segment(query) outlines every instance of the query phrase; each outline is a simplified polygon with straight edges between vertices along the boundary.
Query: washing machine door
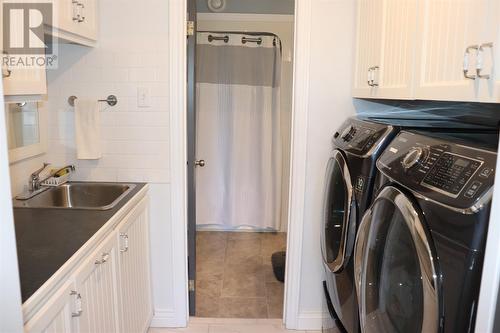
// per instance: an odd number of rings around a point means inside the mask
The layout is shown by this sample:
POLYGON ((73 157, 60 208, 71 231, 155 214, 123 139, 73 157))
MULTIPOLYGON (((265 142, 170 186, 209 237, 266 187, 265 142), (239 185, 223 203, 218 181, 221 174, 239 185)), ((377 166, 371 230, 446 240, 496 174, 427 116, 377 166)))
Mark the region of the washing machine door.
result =
POLYGON ((350 172, 343 154, 339 151, 335 150, 328 163, 324 193, 324 205, 321 232, 321 245, 323 260, 325 265, 330 271, 335 273, 341 271, 347 264, 353 252, 355 239, 356 223, 356 209, 350 172))
POLYGON ((440 289, 436 254, 428 229, 418 208, 403 192, 391 185, 383 189, 363 218, 359 229, 355 247, 355 277, 360 313, 360 322, 363 332, 384 332, 427 333, 441 331, 440 289))

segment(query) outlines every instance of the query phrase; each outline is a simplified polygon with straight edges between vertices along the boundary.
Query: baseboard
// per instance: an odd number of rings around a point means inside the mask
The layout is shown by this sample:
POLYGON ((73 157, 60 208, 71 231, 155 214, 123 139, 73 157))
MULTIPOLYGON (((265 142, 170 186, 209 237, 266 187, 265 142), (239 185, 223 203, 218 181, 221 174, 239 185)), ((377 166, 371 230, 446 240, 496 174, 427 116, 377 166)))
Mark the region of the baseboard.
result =
POLYGON ((150 327, 161 328, 171 328, 186 327, 187 325, 185 318, 179 319, 174 310, 168 309, 155 309, 151 322, 150 327))
POLYGON ((296 322, 296 326, 292 329, 299 330, 321 330, 323 321, 324 315, 323 311, 302 311, 298 316, 296 322))

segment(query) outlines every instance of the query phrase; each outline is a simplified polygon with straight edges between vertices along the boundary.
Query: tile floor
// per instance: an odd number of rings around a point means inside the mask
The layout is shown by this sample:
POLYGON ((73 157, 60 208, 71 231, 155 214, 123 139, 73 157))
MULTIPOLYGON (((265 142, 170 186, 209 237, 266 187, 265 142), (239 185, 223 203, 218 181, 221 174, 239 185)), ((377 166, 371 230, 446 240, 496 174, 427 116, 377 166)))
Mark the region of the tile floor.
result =
POLYGON ((275 279, 271 264, 271 256, 274 252, 286 250, 286 233, 217 232, 202 231, 197 233, 197 270, 196 293, 196 316, 208 318, 282 318, 284 284, 275 279))
POLYGON ((190 320, 189 327, 176 329, 166 328, 150 328, 148 333, 288 333, 319 333, 319 331, 296 331, 286 330, 283 326, 281 319, 229 319, 207 318, 191 318, 190 320))

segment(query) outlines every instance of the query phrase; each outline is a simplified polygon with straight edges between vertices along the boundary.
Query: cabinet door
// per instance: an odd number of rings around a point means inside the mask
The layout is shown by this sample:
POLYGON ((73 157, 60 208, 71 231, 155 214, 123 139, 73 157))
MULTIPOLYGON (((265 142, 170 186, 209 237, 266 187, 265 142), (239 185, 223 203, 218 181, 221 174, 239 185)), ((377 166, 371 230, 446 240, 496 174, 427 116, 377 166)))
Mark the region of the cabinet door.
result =
POLYGON ((96 40, 97 26, 97 5, 96 0, 79 0, 79 5, 80 17, 78 29, 78 34, 88 39, 96 40))
POLYGON ((417 0, 384 0, 381 51, 381 61, 379 65, 379 81, 375 96, 378 98, 401 99, 414 99, 414 77, 417 25, 417 0))
POLYGON ((76 290, 81 296, 81 313, 77 320, 80 333, 105 333, 118 331, 116 288, 115 262, 117 257, 116 250, 116 235, 113 233, 104 241, 94 253, 89 256, 87 260, 83 262, 79 269, 75 274, 76 290))
MULTIPOLYGON (((46 72, 45 67, 27 67, 23 68, 15 66, 4 65, 4 57, 8 58, 9 54, 3 49, 3 24, 0 24, 0 43, 2 58, 2 77, 3 81, 4 95, 8 96, 31 95, 43 95, 47 93, 46 72)), ((0 0, 0 17, 3 17, 3 5, 4 1, 0 0)), ((19 16, 12 16, 10 20, 21 19, 19 16)), ((19 26, 15 24, 11 24, 11 26, 19 26)), ((23 30, 17 33, 22 34, 23 30)), ((28 59, 31 55, 27 55, 28 59)))
POLYGON ((72 281, 68 281, 51 297, 37 313, 36 315, 25 324, 25 333, 32 333, 38 332, 49 333, 67 333, 76 332, 75 321, 73 316, 78 311, 79 303, 78 295, 75 290, 75 286, 72 281))
POLYGON ((58 37, 67 40, 81 43, 85 45, 85 40, 96 41, 97 21, 97 5, 96 0, 58 0, 54 2, 54 10, 57 16, 57 19, 54 24, 55 31, 52 32, 58 37))
POLYGON ((380 66, 381 54, 383 8, 383 0, 359 0, 357 3, 357 21, 356 44, 356 53, 354 80, 353 97, 365 98, 374 97, 377 89, 369 85, 371 79, 377 80, 378 71, 374 68, 380 66))
POLYGON ((147 199, 143 199, 138 205, 124 220, 119 228, 119 279, 120 283, 119 294, 121 309, 121 315, 120 326, 121 332, 144 332, 147 328, 152 316, 152 307, 150 277, 149 252, 149 237, 147 199))
MULTIPOLYGON (((467 79, 464 75, 464 54, 467 48, 475 46, 481 43, 487 23, 488 9, 488 0, 421 0, 419 7, 419 24, 421 28, 417 60, 417 70, 416 96, 418 99, 439 100, 466 101, 477 101, 480 95, 479 88, 479 80, 467 79)), ((476 75, 476 50, 470 48, 469 75, 476 75)))
POLYGON ((481 57, 482 61, 481 62, 482 68, 481 73, 483 77, 480 81, 480 97, 482 102, 491 102, 500 103, 500 23, 500 1, 496 0, 491 0, 487 18, 488 23, 485 30, 485 34, 482 39, 481 57))

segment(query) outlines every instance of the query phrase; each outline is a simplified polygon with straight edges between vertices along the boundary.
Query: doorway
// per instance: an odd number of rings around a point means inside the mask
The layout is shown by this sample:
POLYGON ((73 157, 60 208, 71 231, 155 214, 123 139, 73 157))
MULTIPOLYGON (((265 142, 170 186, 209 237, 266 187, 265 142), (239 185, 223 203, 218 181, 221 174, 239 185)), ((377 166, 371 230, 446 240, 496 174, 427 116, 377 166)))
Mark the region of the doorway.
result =
POLYGON ((253 318, 283 318, 285 256, 287 232, 293 73, 294 13, 281 14, 253 11, 249 13, 223 12, 215 14, 204 9, 205 1, 189 0, 189 19, 195 23, 195 34, 188 39, 188 113, 187 117, 188 139, 188 258, 190 286, 190 314, 202 317, 253 318))

